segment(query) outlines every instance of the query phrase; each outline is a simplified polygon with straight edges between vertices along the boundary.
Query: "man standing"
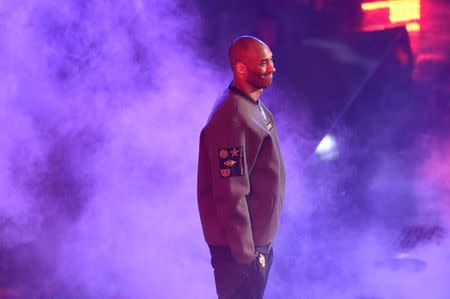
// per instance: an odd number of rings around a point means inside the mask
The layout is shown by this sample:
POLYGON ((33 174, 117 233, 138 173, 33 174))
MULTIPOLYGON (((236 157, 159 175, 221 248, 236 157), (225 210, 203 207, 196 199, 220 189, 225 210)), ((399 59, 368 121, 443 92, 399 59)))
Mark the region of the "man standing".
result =
POLYGON ((275 69, 269 47, 263 41, 251 36, 242 36, 234 40, 229 50, 229 58, 234 80, 217 100, 206 125, 200 135, 198 175, 198 205, 204 236, 211 253, 211 261, 214 272, 216 288, 219 299, 245 299, 262 298, 273 258, 272 242, 278 227, 285 186, 285 173, 277 133, 272 115, 265 105, 259 100, 262 91, 270 86, 275 69))

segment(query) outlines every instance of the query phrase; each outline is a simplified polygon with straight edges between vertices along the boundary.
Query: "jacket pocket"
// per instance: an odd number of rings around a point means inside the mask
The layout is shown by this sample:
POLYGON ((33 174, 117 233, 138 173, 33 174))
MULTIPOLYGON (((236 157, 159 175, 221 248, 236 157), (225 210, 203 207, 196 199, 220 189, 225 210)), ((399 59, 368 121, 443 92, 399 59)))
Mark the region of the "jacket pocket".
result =
POLYGON ((251 212, 252 226, 255 228, 259 228, 267 226, 270 223, 274 213, 279 207, 277 196, 272 192, 268 192, 264 193, 256 194, 252 200, 250 205, 251 209, 250 214, 251 212))

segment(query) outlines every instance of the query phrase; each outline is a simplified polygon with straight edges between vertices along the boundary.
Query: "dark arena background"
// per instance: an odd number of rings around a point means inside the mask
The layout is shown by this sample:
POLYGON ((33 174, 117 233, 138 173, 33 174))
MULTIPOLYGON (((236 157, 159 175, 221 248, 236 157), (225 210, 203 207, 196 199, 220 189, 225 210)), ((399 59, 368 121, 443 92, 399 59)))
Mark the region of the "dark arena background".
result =
POLYGON ((25 0, 0 0, 0 298, 41 299, 139 299, 216 298, 208 248, 203 239, 196 203, 196 183, 199 134, 218 95, 231 80, 227 57, 228 46, 237 35, 252 34, 264 40, 271 47, 277 69, 272 87, 264 92, 262 99, 275 114, 287 170, 287 189, 280 229, 274 244, 275 259, 264 298, 339 299, 450 299, 450 33, 450 2, 446 0, 261 0, 257 1, 163 0, 25 0))

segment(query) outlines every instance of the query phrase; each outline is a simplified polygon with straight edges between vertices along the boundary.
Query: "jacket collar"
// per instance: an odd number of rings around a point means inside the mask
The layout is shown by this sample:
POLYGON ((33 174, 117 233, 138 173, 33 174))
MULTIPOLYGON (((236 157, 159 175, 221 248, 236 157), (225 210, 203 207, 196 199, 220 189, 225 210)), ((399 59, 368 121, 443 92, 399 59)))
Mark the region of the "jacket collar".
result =
POLYGON ((253 99, 248 95, 241 90, 235 86, 234 87, 234 82, 231 82, 228 87, 228 90, 237 94, 243 98, 247 101, 255 105, 257 105, 259 104, 259 100, 256 101, 253 99))

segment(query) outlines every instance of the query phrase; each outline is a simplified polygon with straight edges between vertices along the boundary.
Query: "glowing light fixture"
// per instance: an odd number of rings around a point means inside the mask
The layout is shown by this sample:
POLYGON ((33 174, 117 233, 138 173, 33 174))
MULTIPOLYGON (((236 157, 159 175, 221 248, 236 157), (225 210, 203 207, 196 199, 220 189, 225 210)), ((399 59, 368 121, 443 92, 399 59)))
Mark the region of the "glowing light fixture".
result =
POLYGON ((375 2, 370 2, 362 3, 362 9, 366 11, 376 10, 386 8, 390 8, 390 1, 377 1, 375 2))
POLYGON ((381 9, 388 9, 389 13, 389 19, 390 23, 406 23, 406 28, 409 32, 414 31, 420 31, 420 25, 417 21, 421 19, 420 7, 421 9, 420 0, 390 0, 388 1, 382 1, 366 2, 361 4, 362 10, 365 11, 373 11, 381 9), (416 22, 410 22, 415 20, 416 22))
POLYGON ((384 1, 366 2, 361 4, 362 9, 365 11, 371 11, 381 9, 389 9, 389 18, 392 23, 409 21, 414 20, 420 19, 420 0, 391 0, 389 1, 384 1))
POLYGON ((324 136, 324 137, 316 148, 315 153, 319 155, 322 160, 331 160, 337 157, 338 155, 337 143, 335 139, 332 135, 327 135, 324 136))
POLYGON ((394 23, 397 22, 405 22, 420 19, 420 0, 391 0, 390 5, 389 15, 390 21, 394 23))
POLYGON ((415 22, 411 22, 413 23, 408 23, 406 26, 407 31, 411 32, 416 31, 420 31, 421 28, 419 23, 415 22))

